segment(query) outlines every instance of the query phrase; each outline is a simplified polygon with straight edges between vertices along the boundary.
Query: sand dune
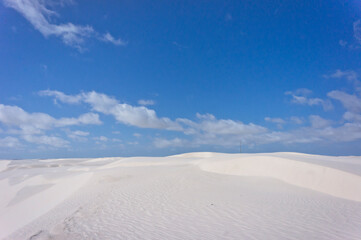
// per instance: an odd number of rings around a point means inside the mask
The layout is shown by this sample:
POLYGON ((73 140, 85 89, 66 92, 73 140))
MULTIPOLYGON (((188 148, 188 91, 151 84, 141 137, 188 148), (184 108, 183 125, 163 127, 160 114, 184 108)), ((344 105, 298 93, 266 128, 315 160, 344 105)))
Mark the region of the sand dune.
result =
POLYGON ((289 153, 251 154, 188 153, 166 157, 104 158, 96 159, 65 159, 0 161, 0 239, 176 239, 361 239, 361 157, 334 157, 289 153))
POLYGON ((338 197, 361 202, 361 176, 332 168, 324 166, 272 156, 243 155, 236 157, 231 156, 227 158, 223 157, 220 161, 218 157, 209 158, 198 165, 203 170, 218 173, 245 176, 252 176, 269 177, 281 180, 290 184, 332 195, 338 197))

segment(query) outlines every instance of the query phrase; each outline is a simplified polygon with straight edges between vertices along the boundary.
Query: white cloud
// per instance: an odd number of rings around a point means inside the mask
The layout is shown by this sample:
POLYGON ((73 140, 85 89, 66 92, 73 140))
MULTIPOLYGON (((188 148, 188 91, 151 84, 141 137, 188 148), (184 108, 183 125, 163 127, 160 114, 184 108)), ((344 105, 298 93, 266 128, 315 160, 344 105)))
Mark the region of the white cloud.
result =
POLYGON ((134 138, 135 137, 139 137, 138 138, 142 136, 142 134, 138 133, 133 133, 134 138))
MULTIPOLYGON (((311 115, 309 118, 311 125, 310 127, 303 127, 288 131, 272 131, 259 125, 251 124, 245 124, 241 122, 231 120, 217 119, 209 113, 208 115, 198 115, 202 121, 196 122, 186 119, 182 119, 182 123, 187 124, 192 130, 191 139, 187 140, 178 137, 173 139, 156 138, 153 143, 157 148, 178 147, 190 146, 197 147, 204 145, 210 145, 228 147, 238 147, 240 144, 250 146, 274 143, 292 144, 303 143, 310 143, 319 141, 340 142, 346 142, 361 139, 361 123, 351 122, 353 123, 346 123, 338 127, 332 127, 333 121, 325 119, 317 115, 311 115)), ((294 117, 293 120, 299 124, 304 123, 300 118, 294 117)))
POLYGON ((299 89, 293 92, 289 91, 285 92, 286 95, 290 95, 293 97, 292 98, 291 102, 296 104, 314 106, 322 106, 325 111, 328 111, 333 109, 333 106, 331 102, 327 100, 325 100, 318 98, 311 98, 306 95, 309 95, 311 93, 310 90, 306 89, 299 89))
POLYGON ((116 39, 109 33, 105 33, 107 34, 104 34, 101 38, 102 41, 111 43, 115 45, 123 46, 127 44, 126 42, 125 42, 121 39, 120 38, 116 39))
POLYGON ((316 136, 321 139, 323 140, 335 142, 347 142, 356 140, 361 139, 361 124, 353 123, 347 123, 343 125, 338 127, 327 127, 316 130, 309 129, 309 135, 316 136))
POLYGON ((347 80, 354 81, 358 79, 358 75, 355 71, 349 70, 343 71, 339 69, 338 68, 335 72, 329 75, 324 75, 325 78, 346 78, 347 80))
POLYGON ((94 113, 87 113, 82 115, 77 118, 64 118, 56 119, 47 114, 43 113, 29 113, 25 111, 21 108, 16 106, 12 106, 0 104, 0 122, 8 126, 12 127, 16 127, 20 129, 20 134, 39 134, 46 130, 56 127, 62 127, 74 125, 93 124, 101 124, 101 121, 99 119, 99 115, 94 113))
POLYGON ((50 96, 55 97, 55 102, 58 98, 59 101, 70 104, 76 104, 80 103, 82 99, 80 95, 67 95, 59 91, 43 90, 44 91, 40 91, 39 94, 41 96, 50 96))
POLYGON ((12 148, 19 147, 21 145, 18 139, 14 137, 8 136, 4 138, 0 138, 0 147, 5 148, 12 148))
POLYGON ((188 127, 184 127, 184 133, 193 137, 192 141, 183 141, 175 140, 166 142, 162 141, 160 142, 164 144, 158 144, 158 148, 160 146, 164 146, 168 144, 173 144, 173 146, 181 146, 181 142, 183 144, 187 143, 192 146, 207 145, 216 145, 229 147, 232 146, 238 146, 241 140, 245 144, 249 145, 256 144, 259 140, 263 141, 259 136, 268 132, 267 128, 257 125, 252 123, 246 124, 240 121, 236 121, 228 119, 216 119, 214 115, 210 114, 201 114, 197 113, 198 122, 195 122, 188 119, 177 119, 177 121, 187 126, 188 127))
POLYGON ((341 102, 346 109, 351 112, 358 113, 360 113, 361 111, 361 99, 355 95, 353 95, 340 91, 336 90, 328 93, 328 96, 341 102))
POLYGON ((86 125, 90 124, 97 125, 103 124, 102 123, 99 118, 99 115, 94 113, 88 113, 80 115, 78 118, 61 118, 56 121, 54 125, 57 127, 61 127, 75 125, 86 125))
MULTIPOLYGON (((82 93, 73 97, 91 106, 93 110, 105 114, 114 116, 117 121, 129 125, 144 128, 153 128, 180 131, 187 135, 192 135, 194 139, 193 143, 200 145, 203 144, 218 144, 224 146, 233 146, 238 144, 241 139, 244 143, 255 144, 259 141, 265 142, 269 141, 275 137, 270 135, 265 141, 260 135, 270 131, 266 128, 252 123, 246 124, 242 122, 229 119, 217 119, 211 114, 196 114, 198 121, 194 121, 187 119, 179 118, 174 121, 167 118, 161 118, 157 117, 156 112, 143 106, 139 107, 132 106, 124 103, 120 103, 114 98, 101 93, 93 92, 82 93)), ((60 101, 67 99, 68 95, 56 93, 52 94, 52 90, 46 93, 60 101)), ((172 140, 173 145, 180 145, 177 140, 172 140)), ((163 146, 168 145, 161 141, 157 146, 163 146)), ((76 101, 63 101, 71 104, 76 101)))
POLYGON ((93 92, 86 93, 82 94, 85 102, 91 105, 93 110, 106 114, 114 116, 117 121, 125 124, 139 127, 144 128, 152 128, 172 130, 181 130, 181 126, 177 123, 172 121, 168 118, 158 118, 155 111, 142 106, 138 107, 133 106, 124 103, 120 103, 115 99, 104 94, 97 93, 93 91, 93 92))
POLYGON ((208 121, 202 121, 200 125, 199 124, 199 129, 203 131, 204 132, 212 134, 229 135, 243 135, 254 134, 266 131, 266 128, 263 127, 258 125, 252 124, 254 123, 245 124, 239 121, 220 119, 221 120, 212 121, 214 120, 208 121))
POLYGON ((84 38, 89 37, 94 31, 92 27, 88 26, 78 26, 71 23, 63 24, 56 25, 49 22, 48 19, 52 16, 57 15, 55 12, 47 8, 46 1, 34 0, 4 0, 5 5, 14 9, 20 13, 40 32, 46 37, 53 35, 57 36, 61 38, 65 44, 75 47, 79 47, 84 40, 84 38))
MULTIPOLYGON (((250 146, 263 144, 276 143, 294 144, 295 143, 310 143, 318 141, 351 141, 357 139, 361 139, 361 127, 357 123, 358 116, 354 115, 346 114, 343 119, 349 122, 337 127, 333 127, 334 122, 315 115, 310 116, 309 119, 311 126, 298 128, 293 130, 285 131, 273 131, 260 125, 228 119, 218 119, 213 115, 208 113, 204 114, 196 113, 196 120, 192 120, 184 118, 177 118, 175 121, 168 118, 159 118, 155 111, 143 106, 139 107, 121 103, 116 99, 107 95, 95 92, 87 92, 72 96, 57 92, 56 94, 48 90, 47 95, 52 96, 59 101, 72 104, 81 102, 89 104, 93 111, 99 112, 108 115, 112 115, 117 121, 125 124, 142 128, 153 128, 177 131, 187 135, 187 140, 181 137, 177 137, 172 139, 155 138, 153 143, 157 148, 176 147, 210 145, 229 147, 239 146, 240 142, 244 145, 250 146)), ((311 98, 311 91, 307 89, 300 89, 294 92, 288 92, 287 94, 294 96, 294 101, 300 104, 311 105, 319 105, 325 108, 331 102, 316 98, 311 98)), ((285 119, 268 117, 264 120, 278 124, 282 124, 286 123, 285 119)), ((298 117, 290 117, 289 120, 297 124, 302 124, 303 120, 298 117)), ((355 104, 345 104, 351 109, 350 112, 355 113, 355 104)), ((331 93, 328 95, 336 99, 337 94, 331 93)), ((135 144, 133 141, 126 144, 135 144)))
POLYGON ((78 130, 76 131, 74 131, 71 133, 77 136, 87 136, 91 133, 87 132, 78 130))
MULTIPOLYGON (((88 113, 81 115, 77 118, 62 118, 56 119, 45 113, 28 113, 21 108, 16 106, 11 106, 0 104, 0 122, 9 128, 7 132, 11 134, 18 134, 27 142, 38 144, 43 144, 55 147, 68 147, 69 142, 56 136, 49 136, 45 135, 45 132, 54 128, 56 128, 76 125, 95 124, 101 124, 98 114, 92 113, 88 113)), ((66 131, 69 138, 80 140, 81 136, 85 136, 86 132, 78 131, 72 132, 66 131)), ((17 143, 14 140, 13 143, 17 143)))
POLYGON ((11 106, 0 104, 0 122, 8 126, 19 127, 23 132, 28 134, 33 133, 39 133, 43 130, 50 129, 57 120, 52 117, 43 113, 34 113, 30 114, 26 112, 22 109, 16 106, 11 106))
POLYGON ((67 130, 66 132, 68 137, 74 140, 81 141, 86 141, 87 139, 86 137, 90 134, 89 132, 81 131, 80 130, 72 131, 67 130))
POLYGON ((215 120, 215 116, 211 114, 208 113, 204 114, 196 113, 196 117, 199 119, 211 120, 215 120))
POLYGON ((47 90, 47 96, 52 96, 56 99, 66 103, 70 103, 67 100, 63 101, 65 99, 76 99, 81 98, 78 100, 88 104, 92 107, 92 110, 108 115, 112 115, 117 121, 125 124, 142 128, 150 128, 171 130, 180 131, 183 129, 177 122, 172 121, 168 118, 159 118, 154 110, 148 108, 143 106, 133 106, 125 103, 121 103, 116 99, 107 95, 99 93, 93 91, 91 92, 83 93, 73 96, 64 94, 57 91, 53 91, 47 90))
POLYGON ((146 106, 150 105, 154 105, 155 103, 155 101, 153 100, 146 100, 140 99, 139 101, 138 99, 138 104, 141 105, 146 106))
POLYGON ((286 121, 280 118, 275 118, 265 117, 265 119, 264 117, 265 121, 269 122, 274 123, 277 125, 277 128, 281 129, 286 122, 286 121))
POLYGON ((191 121, 187 119, 177 119, 187 125, 195 131, 193 132, 202 132, 208 134, 234 135, 253 134, 266 131, 266 128, 258 125, 252 124, 254 123, 245 124, 240 121, 236 121, 228 119, 216 119, 214 115, 208 113, 206 114, 201 114, 197 113, 196 115, 200 122, 198 123, 191 121))
POLYGON ((309 116, 309 119, 312 127, 315 128, 323 128, 327 127, 331 125, 332 121, 328 120, 325 119, 317 115, 313 115, 309 116))
POLYGON ((348 111, 344 113, 343 118, 345 120, 351 122, 357 122, 361 123, 361 114, 358 114, 350 112, 348 112, 348 111))
MULTIPOLYGON (((5 6, 15 9, 17 11, 32 24, 34 28, 40 32, 44 37, 55 36, 60 37, 65 44, 79 49, 81 51, 81 46, 86 38, 98 35, 91 26, 85 26, 75 25, 72 23, 60 24, 56 24, 49 22, 50 18, 58 15, 55 11, 48 9, 52 5, 52 1, 40 0, 4 0, 5 6)), ((104 37, 107 36, 108 40, 107 41, 117 45, 122 45, 119 39, 115 39, 109 34, 105 34, 104 37)))
POLYGON ((361 124, 359 123, 347 123, 342 126, 337 128, 332 129, 332 138, 329 139, 336 142, 342 141, 345 142, 347 142, 353 141, 361 139, 361 124))

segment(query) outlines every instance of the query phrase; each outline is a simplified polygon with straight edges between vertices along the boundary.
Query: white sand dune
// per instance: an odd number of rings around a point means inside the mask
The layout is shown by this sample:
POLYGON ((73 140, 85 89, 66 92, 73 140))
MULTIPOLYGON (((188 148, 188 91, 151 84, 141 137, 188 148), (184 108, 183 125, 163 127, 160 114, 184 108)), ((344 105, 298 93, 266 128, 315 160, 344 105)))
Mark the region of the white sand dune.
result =
POLYGON ((281 180, 290 184, 318 191, 338 197, 361 202, 361 176, 343 171, 324 166, 303 162, 272 156, 242 155, 242 157, 231 157, 219 159, 220 158, 209 158, 199 164, 201 169, 207 171, 224 174, 247 176, 252 176, 269 177, 281 180))
POLYGON ((82 159, 65 159, 0 161, 0 239, 209 239, 361 239, 361 157, 334 157, 293 153, 247 154, 197 153, 189 153, 167 157, 149 157, 82 159))

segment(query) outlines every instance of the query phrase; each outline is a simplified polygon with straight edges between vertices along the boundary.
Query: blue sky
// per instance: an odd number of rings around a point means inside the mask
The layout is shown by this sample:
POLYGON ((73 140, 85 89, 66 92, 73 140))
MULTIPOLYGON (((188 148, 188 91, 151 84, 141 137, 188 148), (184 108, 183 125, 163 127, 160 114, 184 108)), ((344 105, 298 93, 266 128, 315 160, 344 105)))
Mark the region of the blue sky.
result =
POLYGON ((361 143, 361 2, 355 1, 105 1, 0 0, 0 158, 92 157, 115 156, 164 155, 193 151, 239 152, 240 141, 244 152, 292 151, 333 155, 361 155, 361 143))

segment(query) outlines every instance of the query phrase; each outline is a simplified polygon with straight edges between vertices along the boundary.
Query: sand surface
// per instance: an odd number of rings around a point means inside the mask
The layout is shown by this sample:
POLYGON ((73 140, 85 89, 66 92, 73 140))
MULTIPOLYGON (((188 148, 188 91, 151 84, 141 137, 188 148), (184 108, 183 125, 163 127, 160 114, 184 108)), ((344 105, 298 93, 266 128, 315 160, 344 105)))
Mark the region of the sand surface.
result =
POLYGON ((0 239, 177 239, 343 239, 361 239, 361 157, 334 157, 293 153, 247 154, 197 153, 189 153, 166 157, 147 157, 80 159, 16 160, 0 160, 0 239))

